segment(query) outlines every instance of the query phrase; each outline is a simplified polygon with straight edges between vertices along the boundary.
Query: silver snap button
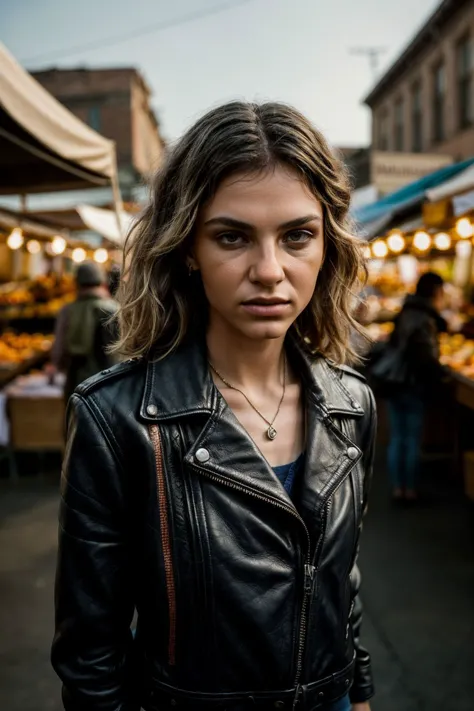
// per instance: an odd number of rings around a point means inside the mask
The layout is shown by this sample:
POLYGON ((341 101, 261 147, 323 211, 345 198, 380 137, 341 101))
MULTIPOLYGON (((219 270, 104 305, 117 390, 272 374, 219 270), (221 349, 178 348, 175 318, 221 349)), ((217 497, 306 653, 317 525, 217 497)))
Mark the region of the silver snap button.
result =
POLYGON ((158 409, 156 405, 149 405, 147 408, 147 413, 148 415, 153 417, 157 415, 158 411, 158 409))
POLYGON ((344 686, 349 686, 350 682, 350 680, 349 679, 345 679, 344 684, 346 685, 344 686))
POLYGON ((323 693, 322 691, 318 693, 318 697, 322 699, 323 697, 324 699, 324 694, 325 696, 324 691, 323 693))
POLYGON ((355 410, 359 410, 361 409, 359 405, 356 401, 352 401, 351 404, 352 408, 355 410))
POLYGON ((355 460, 358 456, 359 452, 358 452, 357 448, 353 447, 349 447, 346 453, 349 459, 351 460, 355 460))
POLYGON ((195 454, 195 458, 198 462, 203 463, 207 462, 210 458, 210 455, 207 449, 203 448, 199 448, 196 452, 195 454))

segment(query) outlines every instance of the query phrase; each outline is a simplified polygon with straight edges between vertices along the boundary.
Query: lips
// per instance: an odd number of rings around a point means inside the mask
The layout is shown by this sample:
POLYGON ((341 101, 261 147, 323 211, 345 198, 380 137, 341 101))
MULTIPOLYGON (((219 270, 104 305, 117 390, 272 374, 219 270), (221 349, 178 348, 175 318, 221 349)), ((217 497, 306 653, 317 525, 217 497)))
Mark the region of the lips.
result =
POLYGON ((248 313, 258 317, 281 317, 285 315, 290 305, 290 301, 277 297, 273 297, 269 298, 256 298, 245 301, 242 305, 243 309, 248 313))
POLYGON ((276 297, 271 298, 258 298, 250 299, 242 303, 246 306, 248 305, 267 306, 271 306, 284 304, 288 304, 289 302, 288 300, 276 297))

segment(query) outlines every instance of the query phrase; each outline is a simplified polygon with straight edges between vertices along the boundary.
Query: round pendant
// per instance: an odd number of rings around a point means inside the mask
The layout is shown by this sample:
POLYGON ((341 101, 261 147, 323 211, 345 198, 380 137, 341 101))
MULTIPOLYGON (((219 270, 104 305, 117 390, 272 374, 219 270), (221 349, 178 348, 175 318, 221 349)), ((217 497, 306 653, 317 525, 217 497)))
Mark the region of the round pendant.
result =
POLYGON ((267 430, 267 436, 269 440, 273 440, 276 438, 277 434, 277 432, 274 427, 270 425, 267 430))

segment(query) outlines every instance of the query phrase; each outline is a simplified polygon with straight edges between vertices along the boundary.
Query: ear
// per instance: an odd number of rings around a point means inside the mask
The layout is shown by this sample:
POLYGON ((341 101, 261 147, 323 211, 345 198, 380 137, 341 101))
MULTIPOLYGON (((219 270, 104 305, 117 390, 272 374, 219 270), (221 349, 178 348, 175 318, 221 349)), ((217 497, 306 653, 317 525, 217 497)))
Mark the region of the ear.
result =
POLYGON ((199 270, 199 266, 197 262, 193 256, 192 255, 188 255, 186 259, 186 264, 189 271, 191 274, 191 272, 199 270))

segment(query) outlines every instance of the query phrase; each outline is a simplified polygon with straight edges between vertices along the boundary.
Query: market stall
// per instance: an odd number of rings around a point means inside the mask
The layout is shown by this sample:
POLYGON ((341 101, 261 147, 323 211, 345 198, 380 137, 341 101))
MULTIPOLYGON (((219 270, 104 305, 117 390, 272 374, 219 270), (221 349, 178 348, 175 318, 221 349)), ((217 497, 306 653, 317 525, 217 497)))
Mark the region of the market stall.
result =
MULTIPOLYGON (((68 227, 32 218, 26 211, 26 195, 31 194, 107 185, 113 188, 114 203, 109 213, 114 224, 114 240, 109 240, 112 248, 120 247, 126 230, 118 182, 114 143, 95 132, 72 114, 31 77, 0 43, 0 195, 21 195, 23 212, 17 213, 4 209, 0 210, 0 322, 2 330, 0 337, 0 388, 10 382, 13 389, 3 391, 7 398, 7 411, 14 416, 18 409, 16 403, 22 399, 18 389, 21 384, 31 391, 31 381, 18 380, 21 374, 41 366, 46 359, 51 345, 55 317, 59 309, 74 297, 70 266, 91 257, 103 265, 110 259, 110 252, 102 246, 95 249, 73 237, 68 227)), ((22 431, 21 449, 36 448, 35 434, 45 425, 45 418, 56 435, 48 440, 48 445, 59 446, 61 437, 56 436, 62 429, 62 404, 50 411, 45 388, 35 391, 35 408, 31 399, 22 413, 28 412, 28 426, 22 431)), ((15 436, 10 444, 17 447, 19 442, 15 436)))
MULTIPOLYGON (((29 73, 20 66, 4 46, 0 43, 0 166, 0 194, 23 194, 64 190, 110 184, 118 191, 116 160, 114 143, 97 133, 77 118, 44 89, 29 73)), ((116 203, 121 203, 120 196, 116 191, 116 203)))
MULTIPOLYGON (((60 232, 46 223, 9 210, 0 209, 0 385, 5 382, 2 373, 10 379, 16 375, 14 364, 22 373, 25 369, 22 360, 30 362, 30 353, 24 358, 19 358, 14 345, 17 341, 26 343, 40 333, 51 341, 56 317, 62 307, 73 300, 75 293, 74 278, 67 264, 78 264, 88 258, 104 264, 111 261, 114 251, 103 247, 95 249, 86 242, 71 236, 67 229, 60 232)), ((45 355, 43 347, 37 355, 44 360, 45 355)))
MULTIPOLYGON (((474 301, 473 297, 474 267, 473 253, 474 239, 474 161, 470 160, 441 170, 358 212, 361 223, 361 230, 368 238, 366 249, 369 260, 369 285, 366 295, 366 320, 370 334, 375 341, 388 338, 405 296, 413 290, 420 275, 429 270, 441 274, 445 280, 447 300, 446 309, 443 313, 448 323, 449 334, 442 334, 440 341, 441 360, 451 370, 453 387, 451 393, 455 406, 447 393, 439 408, 430 407, 425 443, 426 450, 435 449, 446 452, 455 462, 454 471, 466 470, 466 462, 472 459, 474 416, 474 301), (374 219, 380 222, 374 230, 374 219)), ((381 438, 387 438, 386 427, 382 417, 381 438)))

